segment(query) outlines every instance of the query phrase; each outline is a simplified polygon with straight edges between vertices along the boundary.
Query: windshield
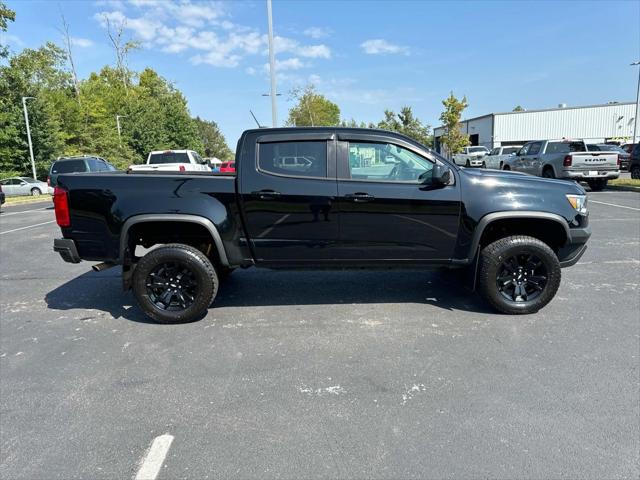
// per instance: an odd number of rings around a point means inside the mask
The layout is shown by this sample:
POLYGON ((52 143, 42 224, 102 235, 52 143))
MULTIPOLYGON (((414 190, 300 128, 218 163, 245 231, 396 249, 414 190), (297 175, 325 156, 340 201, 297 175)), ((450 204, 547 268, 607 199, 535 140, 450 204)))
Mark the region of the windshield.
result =
POLYGON ((158 164, 181 163, 190 163, 188 155, 186 152, 172 152, 168 151, 170 152, 154 153, 150 154, 149 164, 158 164))

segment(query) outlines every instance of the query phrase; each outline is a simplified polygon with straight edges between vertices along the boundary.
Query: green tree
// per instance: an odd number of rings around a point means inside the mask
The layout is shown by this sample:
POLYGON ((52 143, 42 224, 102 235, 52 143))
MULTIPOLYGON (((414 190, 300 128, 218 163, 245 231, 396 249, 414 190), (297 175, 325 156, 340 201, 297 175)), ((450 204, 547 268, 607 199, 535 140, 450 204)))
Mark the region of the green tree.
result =
POLYGON ((378 128, 397 132, 407 136, 424 145, 428 146, 432 146, 433 142, 433 138, 430 132, 430 126, 422 123, 413 113, 411 107, 405 105, 398 114, 389 110, 384 111, 385 118, 378 123, 378 128))
POLYGON ((466 96, 461 100, 455 97, 452 91, 449 97, 442 101, 444 109, 440 116, 440 120, 442 121, 445 131, 441 138, 442 143, 446 146, 448 153, 452 155, 461 152, 464 146, 470 145, 469 136, 463 133, 460 128, 460 122, 463 110, 468 106, 466 96))
POLYGON ((512 111, 515 112, 521 112, 526 110, 520 105, 516 105, 518 106, 514 107, 512 111))
POLYGON ((200 152, 202 156, 212 156, 222 160, 229 161, 233 159, 233 153, 227 144, 224 136, 221 132, 216 122, 204 120, 197 116, 193 121, 195 125, 204 150, 200 152))
MULTIPOLYGON (((11 22, 15 21, 15 12, 7 7, 5 3, 0 1, 0 31, 6 32, 8 28, 8 22, 11 21, 11 22)), ((7 45, 0 44, 0 58, 4 58, 8 57, 9 50, 7 45)))
POLYGON ((290 97, 298 102, 297 104, 289 110, 289 116, 286 124, 292 126, 334 126, 340 124, 340 110, 338 106, 322 95, 316 92, 314 85, 310 84, 303 88, 295 88, 290 91, 290 97))

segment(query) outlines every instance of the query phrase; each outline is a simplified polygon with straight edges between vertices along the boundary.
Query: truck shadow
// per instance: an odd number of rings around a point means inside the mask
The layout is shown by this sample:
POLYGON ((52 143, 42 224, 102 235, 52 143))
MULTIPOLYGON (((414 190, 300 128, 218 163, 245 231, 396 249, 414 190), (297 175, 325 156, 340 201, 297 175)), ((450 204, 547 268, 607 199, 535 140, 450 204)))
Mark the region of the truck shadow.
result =
MULTIPOLYGON (((222 283, 212 308, 226 308, 260 306, 378 304, 415 303, 450 311, 466 311, 480 313, 494 313, 476 294, 464 287, 466 281, 455 272, 393 271, 324 271, 275 271, 250 269, 236 272, 222 283)), ((135 322, 152 323, 138 307, 131 292, 122 293, 119 268, 99 273, 88 272, 73 279, 46 294, 45 300, 49 308, 54 310, 91 309, 107 312, 114 318, 124 318, 135 322)))

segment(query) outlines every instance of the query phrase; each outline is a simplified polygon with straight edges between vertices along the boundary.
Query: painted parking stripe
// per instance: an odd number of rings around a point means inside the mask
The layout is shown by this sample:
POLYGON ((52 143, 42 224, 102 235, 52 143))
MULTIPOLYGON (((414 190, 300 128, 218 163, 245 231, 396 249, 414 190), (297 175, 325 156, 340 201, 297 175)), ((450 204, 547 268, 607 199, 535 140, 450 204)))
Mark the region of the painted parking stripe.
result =
POLYGON ((43 208, 28 210, 18 212, 14 212, 4 213, 4 211, 0 217, 0 218, 8 216, 16 215, 25 213, 36 212, 42 212, 50 210, 50 207, 41 207, 43 208))
POLYGON ((44 222, 36 224, 18 228, 2 232, 0 232, 0 235, 2 235, 10 233, 27 229, 44 225, 48 224, 55 223, 55 220, 51 220, 53 221, 44 222))
POLYGON ((134 480, 155 480, 164 462, 166 456, 173 441, 174 436, 167 434, 156 437, 153 441, 148 451, 143 459, 140 467, 134 480))
POLYGON ((640 211, 640 208, 632 207, 621 205, 604 202, 597 201, 589 199, 588 202, 591 203, 601 204, 620 208, 629 209, 636 211, 640 211))

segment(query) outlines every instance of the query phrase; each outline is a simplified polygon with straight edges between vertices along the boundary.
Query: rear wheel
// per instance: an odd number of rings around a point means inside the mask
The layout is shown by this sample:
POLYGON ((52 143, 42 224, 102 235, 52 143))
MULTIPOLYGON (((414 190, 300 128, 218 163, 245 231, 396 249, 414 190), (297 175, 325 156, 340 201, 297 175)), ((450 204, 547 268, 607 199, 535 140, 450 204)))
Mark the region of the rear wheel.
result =
POLYGON ((35 188, 35 187, 31 189, 31 195, 33 196, 37 196, 41 195, 42 192, 41 191, 39 188, 35 188))
POLYGON ((545 167, 542 175, 545 178, 555 178, 555 175, 553 169, 550 167, 545 167))
POLYGON ((535 238, 527 236, 512 236, 495 241, 483 249, 481 254, 478 283, 480 295, 498 311, 509 314, 527 314, 536 312, 551 301, 559 288, 561 276, 560 264, 553 250, 545 243, 535 238))
POLYGON ((640 179, 640 165, 636 165, 632 167, 631 167, 630 171, 632 180, 633 179, 640 179))
POLYGON ((606 186, 607 184, 607 180, 592 180, 587 182, 589 186, 592 191, 599 191, 603 190, 606 186))
POLYGON ((509 165, 504 165, 503 168, 503 170, 508 171, 512 170, 511 169, 509 165))
POLYGON ((209 306, 216 297, 219 281, 215 270, 208 258, 196 248, 181 244, 169 244, 151 251, 138 262, 133 275, 133 292, 140 306, 149 317, 160 323, 182 323, 196 320, 205 314, 209 306))

